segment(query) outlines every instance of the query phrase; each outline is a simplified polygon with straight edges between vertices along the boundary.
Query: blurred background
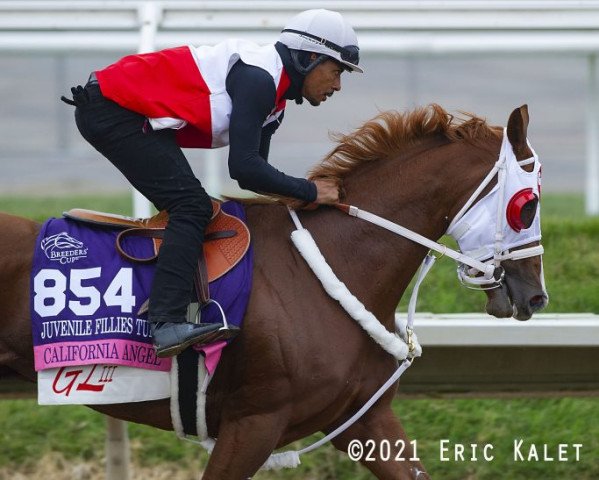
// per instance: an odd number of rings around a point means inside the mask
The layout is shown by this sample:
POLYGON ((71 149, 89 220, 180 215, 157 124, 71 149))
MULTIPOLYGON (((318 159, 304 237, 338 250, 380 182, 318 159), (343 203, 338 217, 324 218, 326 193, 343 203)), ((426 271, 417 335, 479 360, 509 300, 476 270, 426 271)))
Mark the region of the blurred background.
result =
MULTIPOLYGON (((261 1, 258 6, 265 11, 271 7, 283 21, 300 9, 323 5, 343 10, 363 39, 362 60, 366 74, 344 74, 341 92, 319 107, 289 104, 283 124, 272 140, 270 162, 290 175, 302 175, 332 147, 329 132, 349 132, 382 110, 393 109, 403 111, 435 101, 453 113, 464 110, 486 118, 493 124, 505 125, 510 112, 520 104, 528 103, 531 119, 529 136, 543 163, 543 184, 546 192, 583 192, 585 185, 586 126, 589 82, 589 46, 560 47, 554 38, 544 45, 522 39, 508 40, 500 35, 511 30, 512 17, 521 23, 513 34, 518 35, 535 23, 535 10, 555 2, 509 2, 374 2, 371 18, 359 19, 369 9, 364 2, 289 2, 282 12, 280 2, 261 1), (461 7, 456 18, 448 16, 445 25, 409 25, 410 15, 433 22, 443 18, 452 3, 461 7), (472 25, 482 13, 495 37, 483 38, 485 23, 472 25), (385 24, 379 31, 392 37, 388 40, 377 38, 377 22, 385 24), (446 47, 447 43, 463 33, 458 48, 446 47), (404 35, 421 35, 406 39, 405 45, 392 46, 404 35), (515 8, 509 15, 505 15, 505 4, 515 8), (482 37, 487 47, 476 48, 482 37), (492 7, 504 14, 497 17, 492 7), (514 41, 523 43, 514 47, 514 41)), ((73 108, 59 101, 60 95, 68 93, 71 86, 85 83, 90 72, 101 68, 138 49, 134 43, 102 45, 102 41, 123 32, 99 32, 96 45, 75 35, 55 49, 43 34, 56 35, 47 21, 21 11, 33 24, 39 24, 37 40, 10 24, 10 4, 16 8, 29 2, 0 1, 5 9, 4 21, 0 20, 0 93, 2 114, 0 118, 0 156, 3 168, 0 177, 0 194, 24 193, 41 195, 86 192, 124 191, 129 187, 118 172, 80 137, 73 120, 73 108), (19 44, 19 38, 27 38, 26 46, 19 44)), ((219 177, 217 186, 229 194, 237 187, 227 179, 227 147, 210 152, 187 150, 189 161, 200 178, 206 178, 208 168, 219 177), (209 168, 204 160, 208 154, 214 163, 209 168)), ((170 37, 159 31, 152 46, 161 48, 205 39, 192 26, 171 19, 170 37)), ((247 27, 226 25, 231 30, 214 37, 240 36, 247 32, 266 42, 276 42, 279 25, 273 25, 257 34, 252 24, 247 27)), ((569 10, 564 26, 582 30, 586 24, 587 11, 569 10)), ((77 18, 70 19, 68 5, 80 7, 99 3, 85 0, 77 2, 56 2, 67 5, 62 22, 77 33, 77 18)), ((209 24, 212 7, 218 13, 217 5, 234 7, 244 14, 239 2, 202 2, 209 11, 201 20, 209 24)), ((537 29, 540 35, 563 11, 558 11, 537 29)), ((234 23, 235 13, 229 11, 223 23, 234 23)), ((114 1, 99 2, 107 5, 134 3, 114 1)), ((268 13, 257 12, 263 18, 268 18, 268 13)), ((198 3, 179 1, 178 5, 198 3)))
MULTIPOLYGON (((494 125, 505 125, 512 109, 525 103, 529 105, 530 118, 529 137, 543 163, 543 185, 546 192, 583 192, 585 176, 585 111, 587 58, 583 55, 545 54, 496 55, 473 54, 453 55, 449 57, 415 57, 363 52, 364 74, 343 74, 342 90, 320 106, 288 104, 284 121, 271 142, 270 162, 289 174, 302 176, 333 147, 328 132, 348 132, 383 110, 394 109, 401 111, 434 102, 454 113, 464 110, 486 118, 494 125)), ((127 184, 116 169, 81 138, 73 120, 73 108, 60 101, 59 97, 68 93, 71 86, 85 83, 90 72, 112 63, 122 56, 118 53, 21 53, 17 55, 0 51, 0 92, 2 114, 0 118, 0 156, 3 168, 0 178, 0 194, 17 193, 58 194, 128 189, 127 184)), ((190 148, 185 153, 200 179, 206 174, 203 163, 205 152, 190 148)), ((234 187, 227 184, 227 147, 215 151, 221 165, 220 174, 228 189, 234 187)))

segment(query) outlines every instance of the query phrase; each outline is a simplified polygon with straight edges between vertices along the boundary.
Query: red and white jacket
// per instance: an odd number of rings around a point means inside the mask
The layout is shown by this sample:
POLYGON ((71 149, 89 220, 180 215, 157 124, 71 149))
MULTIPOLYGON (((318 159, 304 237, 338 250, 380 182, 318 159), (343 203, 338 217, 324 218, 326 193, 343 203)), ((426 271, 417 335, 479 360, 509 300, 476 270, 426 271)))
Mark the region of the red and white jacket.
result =
POLYGON ((233 104, 226 90, 226 78, 232 66, 240 59, 246 64, 262 68, 272 76, 276 89, 276 99, 271 112, 264 120, 265 125, 279 118, 285 107, 284 94, 290 85, 290 81, 274 45, 259 46, 250 42, 239 40, 228 40, 213 46, 183 46, 146 54, 130 55, 96 73, 102 94, 107 98, 128 109, 147 116, 153 129, 172 128, 177 130, 177 142, 183 147, 214 148, 229 145, 229 120, 233 104))

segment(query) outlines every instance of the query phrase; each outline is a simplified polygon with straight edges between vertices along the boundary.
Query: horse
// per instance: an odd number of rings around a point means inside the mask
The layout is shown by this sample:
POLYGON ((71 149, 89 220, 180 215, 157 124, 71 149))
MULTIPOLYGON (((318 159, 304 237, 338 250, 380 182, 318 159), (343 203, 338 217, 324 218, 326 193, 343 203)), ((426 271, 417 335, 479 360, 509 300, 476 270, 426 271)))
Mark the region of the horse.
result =
MULTIPOLYGON (((329 433, 353 415, 397 368, 398 361, 378 346, 324 290, 289 239, 294 227, 287 208, 279 203, 250 202, 245 206, 254 249, 253 287, 241 335, 228 346, 207 391, 206 410, 208 434, 217 440, 202 478, 209 480, 233 480, 254 476, 274 450, 316 432, 329 433)), ((489 126, 485 120, 470 114, 459 120, 434 103, 407 113, 383 112, 354 131, 337 137, 337 144, 310 176, 337 179, 342 186, 343 201, 370 210, 431 240, 439 239, 494 165, 500 151, 504 128, 489 126)), ((428 251, 424 246, 328 207, 298 211, 302 224, 309 230, 336 275, 389 332, 394 331, 394 314, 401 297, 428 251)), ((35 382, 29 307, 29 278, 34 246, 41 225, 27 219, 0 214, 0 364, 35 382)), ((379 479, 428 478, 423 464, 415 457, 402 425, 390 408, 398 387, 398 381, 362 417, 332 441, 337 450, 346 451, 351 440, 389 442, 391 456, 361 462, 379 479), (407 447, 399 453, 398 439, 407 447), (401 452, 403 462, 392 461, 401 452)), ((497 288, 486 289, 486 310, 490 315, 526 320, 547 304, 540 255, 501 261, 503 281, 497 281, 499 268, 493 273, 497 288)), ((90 408, 120 419, 172 431, 168 399, 127 404, 95 405, 90 408)), ((534 155, 527 141, 528 109, 524 105, 510 113, 506 133, 518 161, 534 155)), ((474 200, 480 200, 494 185, 496 178, 474 200)), ((538 240, 517 248, 535 248, 538 240)))

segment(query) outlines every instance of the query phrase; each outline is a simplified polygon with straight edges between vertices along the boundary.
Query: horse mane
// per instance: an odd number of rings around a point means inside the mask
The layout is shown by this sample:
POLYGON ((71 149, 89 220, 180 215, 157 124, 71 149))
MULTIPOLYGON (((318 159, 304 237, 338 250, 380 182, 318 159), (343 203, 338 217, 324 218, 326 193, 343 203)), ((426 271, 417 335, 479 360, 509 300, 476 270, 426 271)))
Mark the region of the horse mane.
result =
MULTIPOLYGON (((465 141, 471 143, 479 143, 492 137, 501 139, 502 131, 487 124, 486 120, 468 112, 459 112, 463 117, 458 119, 438 104, 433 103, 404 113, 393 110, 382 112, 354 131, 348 134, 334 133, 330 136, 338 144, 323 160, 309 171, 308 179, 325 178, 339 181, 362 164, 389 157, 434 135, 441 135, 451 142, 465 141)), ((290 199, 274 195, 269 195, 256 198, 243 198, 227 197, 247 205, 280 203, 298 203, 290 199)))
POLYGON ((311 179, 324 177, 336 179, 342 178, 364 163, 389 157, 407 147, 418 144, 427 137, 434 135, 442 135, 451 142, 464 141, 472 143, 498 136, 498 132, 488 125, 486 120, 466 112, 460 112, 465 118, 457 118, 437 104, 433 103, 409 112, 384 111, 354 131, 348 134, 335 133, 330 136, 337 142, 337 146, 318 164, 308 173, 311 179))

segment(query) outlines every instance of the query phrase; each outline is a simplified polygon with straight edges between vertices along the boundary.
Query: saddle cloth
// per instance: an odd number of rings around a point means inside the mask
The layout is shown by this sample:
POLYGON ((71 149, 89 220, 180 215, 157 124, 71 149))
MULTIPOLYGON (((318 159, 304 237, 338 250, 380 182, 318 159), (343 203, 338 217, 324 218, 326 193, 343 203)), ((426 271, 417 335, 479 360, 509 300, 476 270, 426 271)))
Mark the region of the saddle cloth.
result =
POLYGON ((201 348, 190 348, 170 360, 172 364, 170 372, 156 371, 118 365, 99 364, 46 369, 38 372, 38 404, 43 405, 62 405, 66 404, 81 405, 127 403, 170 398, 173 427, 180 438, 190 435, 197 436, 202 440, 207 439, 205 412, 206 392, 210 378, 218 361, 211 351, 219 349, 218 344, 201 348), (207 365, 214 362, 211 368, 207 365))
MULTIPOLYGON (((144 219, 137 219, 121 215, 76 208, 63 213, 64 217, 77 221, 97 225, 113 227, 124 231, 117 239, 117 247, 126 258, 141 263, 151 262, 156 259, 162 240, 159 232, 165 228, 168 222, 168 215, 166 211, 162 211, 150 218, 144 219), (126 236, 147 236, 153 239, 154 255, 143 258, 137 258, 122 249, 122 239, 126 236), (156 236, 151 235, 153 230, 156 236)), ((223 211, 220 202, 212 200, 213 212, 211 220, 205 232, 206 241, 203 248, 209 282, 216 280, 228 272, 242 259, 250 245, 250 233, 244 222, 234 215, 230 215, 223 211), (218 232, 228 232, 228 236, 218 236, 218 232), (211 241, 211 237, 216 237, 216 241, 211 241)))
MULTIPOLYGON (((93 373, 103 381, 120 376, 104 370, 104 366, 111 365, 162 372, 170 372, 171 360, 155 357, 145 315, 138 313, 140 307, 148 297, 154 270, 153 265, 134 263, 121 257, 115 249, 116 238, 121 231, 102 223, 83 223, 65 218, 48 220, 41 228, 35 251, 30 285, 32 293, 30 303, 31 309, 35 367, 40 374, 53 368, 53 380, 46 383, 65 387, 73 377, 64 372, 56 383, 58 368, 94 365, 102 366, 93 373)), ((229 324, 240 326, 246 310, 252 281, 252 248, 248 246, 244 255, 234 266, 210 283, 211 298, 221 306, 229 324)), ((148 258, 155 254, 154 243, 151 238, 126 237, 123 241, 123 249, 136 258, 148 258)), ((222 213, 241 221, 246 218, 243 206, 235 202, 227 202, 219 206, 222 213)), ((202 310, 201 320, 207 322, 221 322, 223 317, 217 305, 211 304, 202 310)), ((214 367, 226 342, 220 342, 203 353, 212 358, 210 365, 214 367)), ((218 244, 221 239, 209 243, 218 244)), ((83 381, 84 372, 78 378, 83 381)))

